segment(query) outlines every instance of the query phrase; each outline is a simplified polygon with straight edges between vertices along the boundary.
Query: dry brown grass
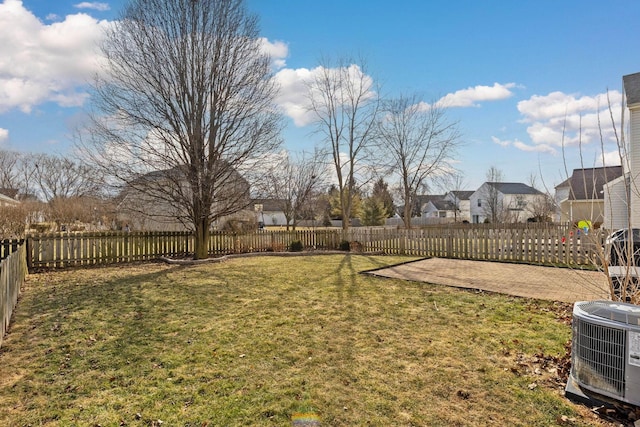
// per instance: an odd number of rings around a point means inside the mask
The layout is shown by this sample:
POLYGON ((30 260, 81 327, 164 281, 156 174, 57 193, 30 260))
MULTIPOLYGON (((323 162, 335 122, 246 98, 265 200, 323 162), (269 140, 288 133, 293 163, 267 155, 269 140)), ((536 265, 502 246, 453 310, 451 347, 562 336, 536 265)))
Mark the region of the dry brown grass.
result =
POLYGON ((542 363, 545 357, 561 357, 570 334, 569 326, 557 320, 555 304, 360 275, 360 271, 409 260, 398 257, 334 255, 294 258, 244 258, 217 264, 182 267, 152 264, 65 271, 30 275, 14 320, 14 326, 0 353, 0 425, 148 425, 193 426, 290 425, 295 414, 314 413, 325 426, 393 426, 555 425, 564 415, 571 425, 601 425, 589 412, 564 400, 553 364, 542 363))

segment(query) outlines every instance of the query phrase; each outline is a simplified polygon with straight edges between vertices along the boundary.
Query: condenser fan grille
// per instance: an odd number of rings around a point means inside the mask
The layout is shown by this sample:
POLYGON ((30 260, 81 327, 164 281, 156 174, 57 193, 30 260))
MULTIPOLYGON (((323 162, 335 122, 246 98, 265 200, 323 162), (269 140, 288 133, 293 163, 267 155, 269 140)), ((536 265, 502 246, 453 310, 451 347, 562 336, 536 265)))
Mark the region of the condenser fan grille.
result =
POLYGON ((574 330, 573 350, 574 354, 573 360, 576 377, 583 385, 609 393, 616 396, 624 397, 625 391, 625 331, 623 330, 591 323, 575 316, 573 320, 574 330))

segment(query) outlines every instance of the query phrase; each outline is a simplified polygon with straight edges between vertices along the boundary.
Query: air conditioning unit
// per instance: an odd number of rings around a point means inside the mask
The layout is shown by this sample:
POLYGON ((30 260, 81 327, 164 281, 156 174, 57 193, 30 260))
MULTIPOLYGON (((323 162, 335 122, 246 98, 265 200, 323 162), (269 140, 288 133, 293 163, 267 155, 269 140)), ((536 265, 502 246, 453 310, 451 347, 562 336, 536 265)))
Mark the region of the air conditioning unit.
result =
POLYGON ((608 401, 616 404, 620 402, 640 406, 640 306, 619 302, 605 301, 575 302, 573 313, 573 329, 571 379, 584 394, 598 400, 608 401))

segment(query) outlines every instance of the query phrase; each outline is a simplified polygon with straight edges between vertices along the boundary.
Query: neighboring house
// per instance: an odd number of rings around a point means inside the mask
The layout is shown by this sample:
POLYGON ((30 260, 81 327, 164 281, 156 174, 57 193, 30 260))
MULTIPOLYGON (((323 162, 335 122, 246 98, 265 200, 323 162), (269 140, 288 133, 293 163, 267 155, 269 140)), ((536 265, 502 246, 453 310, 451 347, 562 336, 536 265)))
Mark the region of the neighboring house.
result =
POLYGON ((535 216, 535 207, 545 195, 537 189, 522 183, 492 182, 486 182, 469 197, 471 221, 472 223, 495 222, 524 222, 535 216))
MULTIPOLYGON (((432 201, 437 201, 443 199, 444 195, 415 195, 413 202, 412 213, 412 217, 416 217, 423 216, 427 205, 432 201)), ((404 206, 400 206, 400 215, 402 216, 404 213, 404 206)))
POLYGON ((285 206, 286 200, 282 199, 253 199, 250 207, 256 214, 256 218, 259 223, 261 222, 264 226, 286 226, 287 224, 286 218, 282 206, 285 206))
POLYGON ((628 173, 603 185, 604 204, 603 221, 602 227, 608 230, 615 230, 628 227, 629 222, 628 209, 630 197, 629 191, 630 189, 630 177, 628 173))
MULTIPOLYGON (((432 200, 440 200, 445 196, 441 195, 416 195, 413 197, 412 214, 412 218, 420 217, 424 215, 424 209, 428 203, 432 200)), ((396 205, 396 213, 401 219, 404 215, 404 209, 405 205, 396 205)))
MULTIPOLYGON (((150 172, 135 179, 123 190, 117 210, 117 218, 123 228, 138 231, 187 231, 193 228, 189 213, 185 204, 181 205, 171 200, 177 194, 181 194, 183 198, 188 199, 190 191, 183 173, 179 167, 169 169, 150 172)), ((250 204, 249 193, 249 184, 237 171, 233 170, 228 173, 228 178, 213 197, 217 204, 212 209, 230 213, 220 217, 210 225, 212 229, 220 228, 230 219, 237 219, 242 222, 255 221, 255 214, 247 208, 250 204)))
POLYGON ((556 211, 554 217, 554 222, 561 222, 561 203, 569 198, 570 190, 569 192, 570 186, 571 178, 568 178, 554 187, 555 190, 554 201, 556 207, 556 211))
POLYGON ((434 197, 425 203, 421 208, 421 216, 428 218, 454 218, 456 212, 456 207, 454 203, 450 201, 445 199, 443 195, 438 197, 434 197))
POLYGON ((416 208, 422 218, 445 218, 460 222, 465 220, 469 221, 470 217, 469 210, 469 198, 473 191, 451 191, 443 195, 418 195, 415 200, 416 208))
POLYGON ((623 171, 622 166, 609 166, 605 167, 574 169, 571 177, 555 187, 555 198, 558 210, 557 215, 559 221, 563 223, 567 222, 574 223, 583 220, 591 221, 594 226, 602 224, 604 220, 605 208, 604 186, 608 183, 622 177, 623 171))
POLYGON ((444 195, 444 199, 452 203, 455 209, 453 217, 457 222, 468 221, 470 222, 471 218, 470 211, 470 198, 474 191, 460 190, 456 191, 451 191, 444 195))
POLYGON ((623 84, 627 107, 629 111, 629 124, 630 134, 627 139, 629 143, 628 150, 628 168, 623 177, 608 182, 603 188, 604 196, 604 227, 610 230, 629 227, 640 228, 640 73, 623 76, 623 84))

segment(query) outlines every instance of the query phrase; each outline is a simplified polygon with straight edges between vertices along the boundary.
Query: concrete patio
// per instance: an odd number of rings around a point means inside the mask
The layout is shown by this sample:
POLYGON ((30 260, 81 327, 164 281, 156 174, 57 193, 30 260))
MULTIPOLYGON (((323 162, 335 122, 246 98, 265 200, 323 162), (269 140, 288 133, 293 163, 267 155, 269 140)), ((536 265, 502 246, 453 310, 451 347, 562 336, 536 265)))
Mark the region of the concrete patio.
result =
POLYGON ((586 300, 609 299, 609 290, 607 278, 602 272, 508 263, 435 258, 429 258, 366 273, 376 276, 394 278, 449 286, 468 289, 477 289, 522 297, 565 302, 570 303, 586 300))

